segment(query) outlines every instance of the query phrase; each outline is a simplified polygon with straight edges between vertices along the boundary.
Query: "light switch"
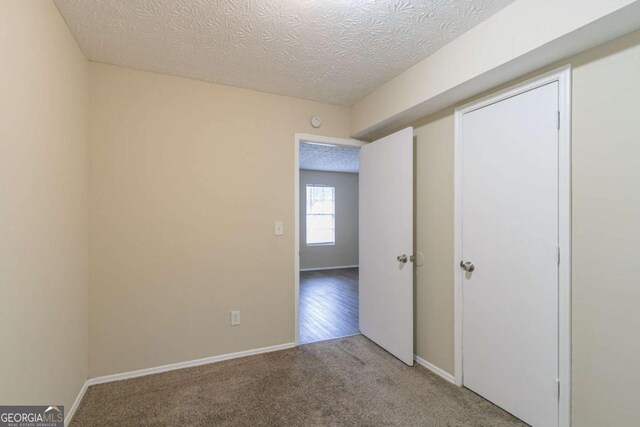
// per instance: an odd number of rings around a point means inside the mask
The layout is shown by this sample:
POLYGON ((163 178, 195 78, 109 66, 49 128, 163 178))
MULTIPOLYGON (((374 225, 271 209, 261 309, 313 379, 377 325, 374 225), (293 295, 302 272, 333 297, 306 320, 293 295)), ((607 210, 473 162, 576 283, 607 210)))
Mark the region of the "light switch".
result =
POLYGON ((274 233, 276 236, 280 236, 284 234, 284 229, 283 222, 281 221, 276 221, 275 224, 274 233))
POLYGON ((235 326, 240 325, 240 311, 231 311, 231 326, 235 326))

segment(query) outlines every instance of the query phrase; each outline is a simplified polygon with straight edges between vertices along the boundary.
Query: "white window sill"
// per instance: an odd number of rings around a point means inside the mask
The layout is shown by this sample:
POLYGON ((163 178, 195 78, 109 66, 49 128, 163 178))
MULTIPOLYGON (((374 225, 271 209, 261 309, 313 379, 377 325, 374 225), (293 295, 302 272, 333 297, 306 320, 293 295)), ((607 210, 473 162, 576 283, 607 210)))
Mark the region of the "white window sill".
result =
POLYGON ((314 243, 310 244, 308 243, 305 245, 311 247, 316 246, 335 246, 335 242, 331 242, 333 243, 314 243))

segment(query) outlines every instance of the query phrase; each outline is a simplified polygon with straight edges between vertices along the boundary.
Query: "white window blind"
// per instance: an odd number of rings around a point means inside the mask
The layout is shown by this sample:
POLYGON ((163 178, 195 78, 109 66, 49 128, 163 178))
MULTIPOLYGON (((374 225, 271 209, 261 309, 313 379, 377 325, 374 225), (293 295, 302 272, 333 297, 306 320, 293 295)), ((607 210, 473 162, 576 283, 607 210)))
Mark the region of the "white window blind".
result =
POLYGON ((328 245, 335 244, 335 187, 311 184, 306 186, 306 245, 328 245))

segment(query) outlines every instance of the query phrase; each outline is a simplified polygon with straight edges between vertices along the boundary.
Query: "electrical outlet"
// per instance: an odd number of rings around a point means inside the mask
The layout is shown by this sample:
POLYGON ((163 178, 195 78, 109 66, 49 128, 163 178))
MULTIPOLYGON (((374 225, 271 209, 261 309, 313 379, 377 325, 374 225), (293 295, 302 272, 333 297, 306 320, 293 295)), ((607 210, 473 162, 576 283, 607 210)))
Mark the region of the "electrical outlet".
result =
POLYGON ((274 235, 279 236, 280 236, 284 235, 284 225, 282 221, 276 221, 274 227, 274 235))
POLYGON ((231 311, 231 326, 235 326, 240 325, 240 311, 231 311))

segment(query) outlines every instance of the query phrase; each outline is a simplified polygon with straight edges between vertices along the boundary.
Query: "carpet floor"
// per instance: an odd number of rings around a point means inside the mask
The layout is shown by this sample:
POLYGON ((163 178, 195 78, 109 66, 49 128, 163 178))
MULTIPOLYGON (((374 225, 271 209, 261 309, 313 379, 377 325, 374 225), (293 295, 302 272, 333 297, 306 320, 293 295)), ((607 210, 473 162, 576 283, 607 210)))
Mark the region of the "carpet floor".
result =
POLYGON ((121 381, 91 386, 76 413, 71 426, 351 426, 525 426, 519 420, 469 390, 454 386, 421 366, 408 367, 362 335, 309 344, 290 349, 121 381))

